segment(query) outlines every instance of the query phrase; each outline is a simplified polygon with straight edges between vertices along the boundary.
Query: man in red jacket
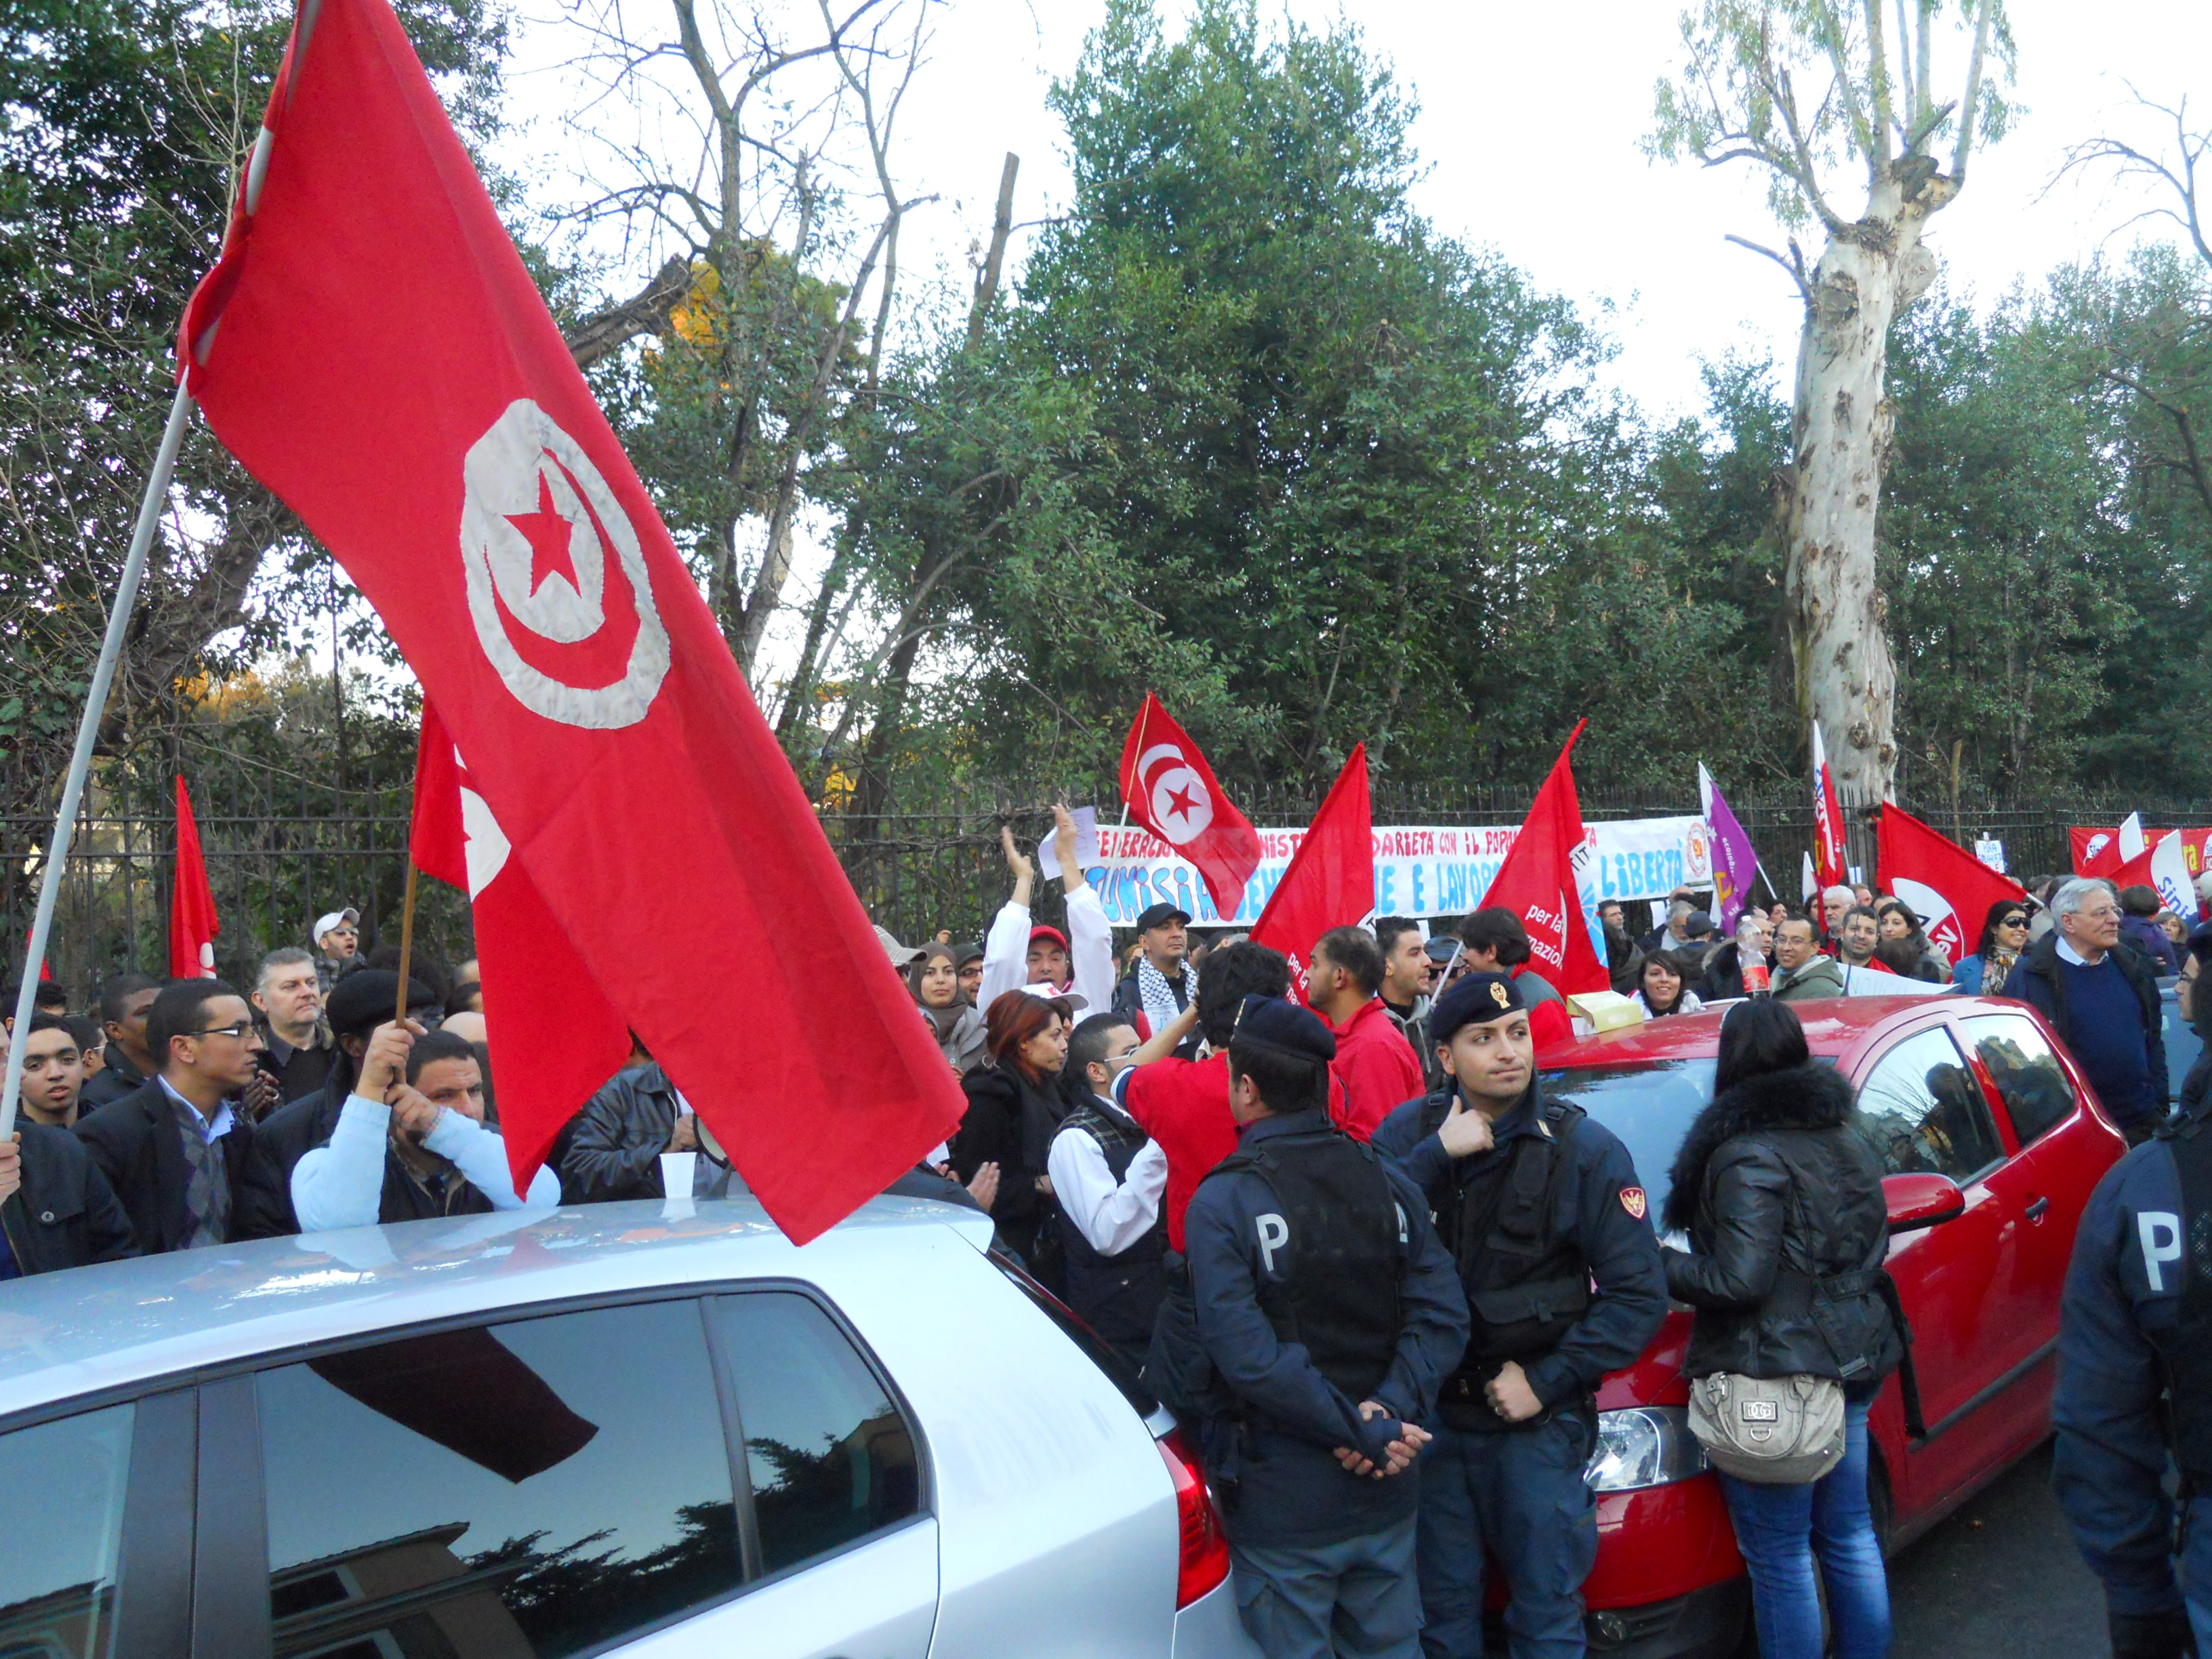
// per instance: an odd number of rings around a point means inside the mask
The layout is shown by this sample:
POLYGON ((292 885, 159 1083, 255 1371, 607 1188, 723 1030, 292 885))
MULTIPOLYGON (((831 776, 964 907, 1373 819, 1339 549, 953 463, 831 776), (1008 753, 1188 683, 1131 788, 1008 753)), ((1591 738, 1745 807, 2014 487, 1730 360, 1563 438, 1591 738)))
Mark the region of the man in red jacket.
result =
POLYGON ((1347 1102, 1343 1127, 1355 1138, 1364 1142, 1394 1107, 1426 1093, 1421 1065, 1378 996, 1386 963, 1377 939, 1362 927, 1347 926, 1332 929, 1316 941, 1309 971, 1309 1002, 1329 1024, 1336 1038, 1336 1055, 1328 1068, 1343 1086, 1347 1102))

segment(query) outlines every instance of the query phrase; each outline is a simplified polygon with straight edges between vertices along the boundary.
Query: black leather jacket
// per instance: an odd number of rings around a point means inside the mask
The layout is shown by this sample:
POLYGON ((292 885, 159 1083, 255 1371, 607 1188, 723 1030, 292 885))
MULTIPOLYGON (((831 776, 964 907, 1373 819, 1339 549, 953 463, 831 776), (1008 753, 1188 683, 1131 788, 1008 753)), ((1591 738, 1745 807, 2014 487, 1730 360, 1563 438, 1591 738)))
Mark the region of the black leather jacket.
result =
POLYGON ((675 1089, 657 1064, 621 1070, 586 1103, 576 1117, 559 1167, 564 1204, 665 1197, 659 1158, 666 1147, 680 1110, 675 1089))
POLYGON ((1765 1379, 1803 1374, 1841 1379, 1855 1395, 1866 1393, 1901 1361, 1904 1346, 1880 1284, 1887 1238, 1881 1164, 1873 1147, 1850 1124, 1854 1097, 1849 1083, 1829 1066, 1809 1063, 1747 1080, 1717 1097, 1695 1120, 1674 1167, 1664 1223, 1687 1231, 1692 1249, 1664 1251, 1668 1291, 1698 1311, 1684 1370, 1692 1378, 1727 1371, 1765 1379))

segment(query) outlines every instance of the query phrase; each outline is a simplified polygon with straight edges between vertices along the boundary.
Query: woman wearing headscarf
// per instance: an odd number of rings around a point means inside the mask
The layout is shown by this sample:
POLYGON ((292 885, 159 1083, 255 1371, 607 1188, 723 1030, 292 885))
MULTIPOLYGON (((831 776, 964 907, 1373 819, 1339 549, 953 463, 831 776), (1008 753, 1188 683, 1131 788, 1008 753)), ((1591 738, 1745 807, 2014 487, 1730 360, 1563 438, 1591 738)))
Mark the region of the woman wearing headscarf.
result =
POLYGON ((1002 1237, 1050 1288, 1057 1289, 1058 1255, 1048 1169, 1050 1145, 1068 1109, 1059 1087, 1073 1020, 1072 1002, 1041 985, 1000 993, 984 1018, 989 1064, 971 1070, 962 1078, 969 1108, 950 1145, 952 1168, 962 1184, 971 1183, 986 1163, 998 1165, 1000 1178, 990 1212, 1002 1237))
POLYGON ((2025 899, 2004 899, 1991 904, 1987 912, 1975 952, 1960 961, 1954 971, 1953 982, 1966 994, 2001 995, 2006 980, 2027 945, 2029 923, 2028 903, 2025 899))
POLYGON ((953 945, 933 942, 921 947, 921 954, 908 970, 908 985, 944 1055, 956 1073, 963 1075, 988 1060, 987 1035, 983 1018, 963 998, 958 976, 958 952, 953 945))

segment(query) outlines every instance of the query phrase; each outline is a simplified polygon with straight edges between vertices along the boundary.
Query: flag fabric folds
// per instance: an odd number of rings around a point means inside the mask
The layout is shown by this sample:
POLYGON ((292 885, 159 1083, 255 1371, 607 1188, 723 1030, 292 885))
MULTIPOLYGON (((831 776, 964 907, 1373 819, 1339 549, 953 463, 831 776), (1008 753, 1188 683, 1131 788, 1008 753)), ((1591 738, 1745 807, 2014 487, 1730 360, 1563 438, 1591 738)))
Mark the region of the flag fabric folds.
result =
POLYGON ((484 1002, 486 1030, 503 1137, 519 1139, 534 1169, 568 1119, 628 1059, 630 1044, 626 1025, 516 860, 433 706, 425 702, 418 750, 410 851, 418 870, 469 895, 484 1002))
POLYGON ((169 975, 171 978, 215 977, 214 942, 221 930, 207 874, 200 837, 185 781, 180 775, 175 777, 176 850, 173 876, 169 941, 169 975))
MULTIPOLYGON (((2192 923, 2198 918, 2199 906, 2191 879, 2184 832, 2177 830, 2166 832, 2153 842, 2146 843, 2124 863, 2110 870, 2106 876, 2118 889, 2136 885, 2150 886, 2158 893, 2160 905, 2192 923)), ((2146 840, 2138 823, 2134 841, 2142 842, 2146 840)))
MULTIPOLYGON (((794 1240, 817 1235, 915 1164, 960 1121, 964 1099, 885 955, 685 566, 585 383, 386 0, 320 0, 297 17, 217 264, 192 297, 179 337, 183 372, 210 426, 234 456, 297 513, 374 605, 468 763, 470 778, 550 917, 605 996, 679 1084, 769 1213, 794 1240)), ((536 1131, 507 1137, 519 1188, 544 1154, 536 1131)))
POLYGON ((2025 889, 1895 805, 1890 802, 1881 807, 1878 831, 1878 871, 1883 886, 1920 915, 1925 934, 1942 951, 1954 966, 1978 948, 1984 921, 1990 906, 2001 901, 2025 902, 2025 889))
POLYGON ((1301 1000, 1305 999, 1309 966, 1315 942, 1333 927, 1359 923, 1374 910, 1375 900, 1371 801, 1364 743, 1356 745, 1316 814, 1251 933, 1254 941, 1285 953, 1292 961, 1295 988, 1301 1000))
POLYGON ((1756 855, 1749 838, 1702 762, 1698 769, 1702 812, 1711 834, 1716 902, 1715 921, 1721 933, 1730 934, 1748 902, 1758 867, 1756 855))
POLYGON ((1222 790, 1203 754, 1149 690, 1127 739, 1119 769, 1119 786, 1133 819, 1167 843, 1199 871, 1215 909, 1215 921, 1234 918, 1262 851, 1257 832, 1222 790))
POLYGON ((1610 989, 1610 976, 1604 959, 1598 954, 1583 906, 1574 860, 1586 837, 1571 768, 1571 751, 1588 722, 1578 722, 1537 795, 1527 818, 1478 908, 1503 907, 1520 916, 1529 938, 1532 957, 1529 967, 1565 995, 1610 989))
POLYGON ((1815 816, 1814 854, 1817 882, 1821 890, 1849 881, 1848 854, 1840 801, 1828 763, 1820 725, 1814 720, 1811 735, 1814 812, 1815 816))

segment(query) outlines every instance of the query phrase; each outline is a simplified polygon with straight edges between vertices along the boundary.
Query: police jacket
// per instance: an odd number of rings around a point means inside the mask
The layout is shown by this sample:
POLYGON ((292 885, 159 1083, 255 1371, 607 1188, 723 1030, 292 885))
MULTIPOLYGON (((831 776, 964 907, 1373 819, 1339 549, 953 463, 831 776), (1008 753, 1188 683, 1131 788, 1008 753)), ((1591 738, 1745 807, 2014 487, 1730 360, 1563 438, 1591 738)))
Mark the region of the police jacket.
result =
POLYGON ((1854 1395, 1867 1395, 1903 1358, 1903 1339, 1889 1311, 1881 1276, 1888 1240, 1881 1164, 1872 1146, 1849 1124, 1854 1103, 1850 1085, 1833 1068, 1810 1062, 1747 1079, 1718 1095, 1694 1120, 1674 1164, 1664 1224, 1687 1231, 1692 1249, 1664 1250, 1667 1289, 1698 1310, 1684 1370, 1693 1378, 1724 1371, 1766 1379, 1802 1374, 1839 1379, 1854 1395))
POLYGON ((1371 1141, 1419 1186, 1454 1257, 1470 1303, 1472 1334, 1444 1390, 1447 1417, 1456 1425, 1483 1431, 1508 1428, 1484 1403, 1483 1387, 1510 1358, 1521 1365, 1531 1389, 1547 1408, 1581 1409, 1605 1374, 1632 1363, 1657 1331, 1668 1304, 1656 1242, 1645 1215, 1645 1197, 1628 1152, 1615 1136, 1570 1106, 1548 1106, 1533 1079, 1522 1099, 1493 1124, 1494 1146, 1488 1152, 1455 1161, 1436 1134, 1451 1103, 1443 1093, 1404 1103, 1386 1118, 1371 1141), (1517 1229, 1508 1211, 1516 1184, 1535 1207, 1517 1229))
POLYGON ((562 1153, 559 1172, 564 1203, 589 1203, 665 1196, 659 1163, 681 1110, 675 1089, 657 1063, 621 1070, 586 1102, 574 1121, 574 1130, 562 1153))
POLYGON ((2052 1417, 2057 1433, 2052 1483, 2079 1544, 2105 1586, 2114 1612, 2150 1613, 2179 1605, 2170 1557, 2173 1505, 2164 1486, 2170 1448, 2198 1495, 2212 1491, 2212 1332, 2205 1325, 2212 1305, 2212 1129, 2192 1116, 2130 1151, 2098 1182, 2078 1227, 2062 1303, 2052 1417), (2171 1421, 2160 1399, 2170 1392, 2171 1421))
POLYGON ((21 1187, 0 1204, 0 1225, 18 1269, 25 1275, 138 1255, 130 1219, 84 1146, 67 1129, 18 1120, 21 1187))
POLYGON ((1238 1149, 1201 1182, 1185 1214, 1186 1251, 1199 1338, 1235 1406, 1205 1433, 1210 1472, 1233 1492, 1225 1511, 1230 1535, 1242 1545, 1305 1547, 1344 1540, 1397 1523, 1414 1512, 1418 1468, 1384 1480, 1352 1475, 1334 1458, 1332 1449, 1348 1446, 1379 1460, 1401 1421, 1426 1422, 1438 1382, 1464 1350, 1466 1304, 1449 1258, 1428 1225, 1417 1188, 1388 1162, 1335 1129, 1322 1110, 1264 1118, 1244 1127, 1238 1149), (1357 1407, 1370 1398, 1384 1407, 1384 1418, 1364 1423, 1357 1407))
MULTIPOLYGON (((2029 947, 2007 977, 2002 994, 2027 1002, 2042 1012, 2069 1047, 2075 1037, 2063 976, 2057 972, 2059 934, 2054 932, 2029 947)), ((2169 1098, 2169 1076, 2163 1038, 2163 1012, 2153 965, 2124 939, 2108 954, 2137 997, 2142 1011, 2152 1096, 2161 1107, 2169 1098)), ((2108 1109, 2121 1110, 2121 1103, 2107 1102, 2108 1109)))

